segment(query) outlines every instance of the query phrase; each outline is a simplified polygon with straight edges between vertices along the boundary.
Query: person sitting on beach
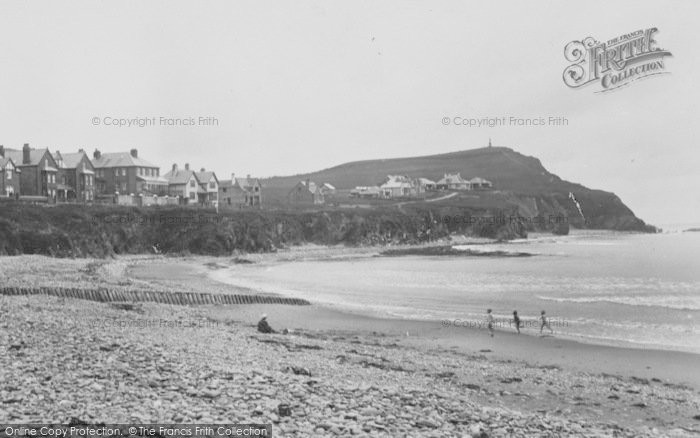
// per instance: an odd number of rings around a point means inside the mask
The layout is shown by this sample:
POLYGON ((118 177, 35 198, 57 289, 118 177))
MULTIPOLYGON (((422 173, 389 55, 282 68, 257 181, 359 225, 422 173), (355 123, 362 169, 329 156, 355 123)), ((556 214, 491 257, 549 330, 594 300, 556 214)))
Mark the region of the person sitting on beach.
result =
POLYGON ((520 319, 518 315, 517 311, 514 310, 513 313, 513 321, 518 334, 520 334, 520 319))
POLYGON ((546 326, 549 330, 552 335, 553 331, 546 317, 545 312, 543 309, 541 312, 541 324, 540 333, 541 335, 544 328, 546 326))
POLYGON ((493 337, 494 335, 494 322, 495 322, 494 318, 492 314, 492 309, 487 309, 487 321, 488 329, 490 333, 490 336, 493 337))
POLYGON ((276 333, 276 332, 269 324, 267 320, 267 315, 263 314, 261 319, 257 324, 257 328, 258 332, 267 334, 276 333))

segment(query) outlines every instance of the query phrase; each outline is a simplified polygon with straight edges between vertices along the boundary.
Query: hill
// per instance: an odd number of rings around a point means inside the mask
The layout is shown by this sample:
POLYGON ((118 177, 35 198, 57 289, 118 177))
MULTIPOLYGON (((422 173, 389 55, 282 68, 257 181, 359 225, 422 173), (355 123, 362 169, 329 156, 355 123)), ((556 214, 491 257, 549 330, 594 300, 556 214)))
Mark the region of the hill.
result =
MULTIPOLYGON (((320 183, 327 182, 342 190, 348 190, 357 186, 367 186, 379 184, 389 174, 406 175, 412 177, 426 177, 437 181, 446 173, 460 172, 464 178, 483 177, 493 182, 495 191, 491 200, 488 194, 479 194, 480 206, 503 210, 514 210, 526 217, 541 215, 565 215, 570 223, 580 228, 587 228, 644 231, 655 231, 654 227, 648 226, 631 211, 614 193, 586 188, 582 185, 564 180, 547 170, 537 158, 523 155, 507 147, 488 147, 477 149, 427 156, 351 162, 312 173, 283 177, 273 177, 262 181, 268 202, 283 202, 289 189, 300 180, 308 179, 320 183), (573 194, 575 201, 569 197, 573 194)), ((466 207, 469 202, 462 196, 451 201, 466 207)))

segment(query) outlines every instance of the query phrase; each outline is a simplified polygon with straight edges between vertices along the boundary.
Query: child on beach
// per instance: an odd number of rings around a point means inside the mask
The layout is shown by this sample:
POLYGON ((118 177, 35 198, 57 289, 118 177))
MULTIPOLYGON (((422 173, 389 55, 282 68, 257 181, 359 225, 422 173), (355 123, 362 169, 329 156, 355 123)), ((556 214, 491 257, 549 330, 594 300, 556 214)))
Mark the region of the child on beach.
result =
POLYGON ((545 315, 545 311, 543 309, 541 312, 541 323, 540 334, 542 334, 542 332, 545 326, 549 329, 551 335, 553 332, 553 331, 545 315))
POLYGON ((495 322, 494 318, 492 314, 492 310, 491 309, 487 309, 487 324, 490 335, 492 338, 494 335, 494 322, 495 322))
POLYGON ((514 310, 513 313, 513 321, 518 334, 520 334, 520 319, 518 315, 517 311, 514 310))

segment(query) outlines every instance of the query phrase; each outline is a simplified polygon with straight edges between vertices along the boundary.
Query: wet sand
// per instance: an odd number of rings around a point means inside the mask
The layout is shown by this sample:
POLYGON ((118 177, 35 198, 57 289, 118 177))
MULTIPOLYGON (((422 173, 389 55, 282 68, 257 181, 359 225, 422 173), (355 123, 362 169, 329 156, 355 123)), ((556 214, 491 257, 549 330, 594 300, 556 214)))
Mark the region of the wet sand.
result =
MULTIPOLYGON (((537 329, 527 328, 519 335, 509 328, 497 329, 494 337, 490 337, 487 330, 461 326, 453 321, 447 325, 440 321, 422 321, 378 318, 345 312, 316 305, 308 306, 249 305, 238 307, 224 307, 211 310, 212 316, 222 319, 230 319, 252 325, 266 312, 273 327, 330 332, 356 333, 364 335, 374 334, 397 337, 406 345, 422 345, 456 350, 468 353, 490 350, 488 354, 498 359, 519 361, 546 366, 556 366, 588 373, 607 374, 646 379, 656 379, 673 384, 688 385, 700 390, 700 355, 684 352, 604 346, 558 338, 556 334, 540 336, 537 329)), ((130 268, 129 274, 141 280, 146 280, 166 285, 174 284, 202 291, 221 293, 255 293, 250 290, 222 283, 218 270, 227 267, 227 260, 212 261, 208 259, 192 258, 135 265, 130 268)))

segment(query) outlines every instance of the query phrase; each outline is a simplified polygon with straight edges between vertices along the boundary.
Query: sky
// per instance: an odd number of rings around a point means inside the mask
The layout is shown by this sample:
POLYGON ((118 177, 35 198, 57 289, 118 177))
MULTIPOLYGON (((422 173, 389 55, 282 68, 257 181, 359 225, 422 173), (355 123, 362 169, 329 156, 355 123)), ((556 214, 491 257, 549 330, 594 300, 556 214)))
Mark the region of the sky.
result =
POLYGON ((700 222, 700 154, 697 143, 700 94, 700 35, 692 18, 700 16, 700 1, 680 0, 667 5, 657 1, 575 2, 548 1, 276 1, 42 1, 0 1, 0 145, 18 148, 23 144, 68 152, 79 149, 113 152, 138 148, 139 156, 160 166, 163 174, 175 163, 216 171, 221 180, 232 174, 263 176, 299 174, 357 160, 425 155, 484 147, 488 141, 539 158, 548 170, 567 180, 616 193, 639 217, 653 224, 700 222), (673 54, 664 60, 667 74, 650 77, 609 93, 595 93, 595 87, 568 88, 561 74, 570 63, 563 57, 565 44, 588 37, 603 41, 650 26, 658 28, 656 43, 673 54), (475 127, 454 124, 455 119, 494 117, 534 119, 565 116, 567 126, 511 126, 475 127), (119 120, 137 119, 154 121, 146 126, 118 126, 119 120), (194 126, 168 124, 177 119, 194 126))

